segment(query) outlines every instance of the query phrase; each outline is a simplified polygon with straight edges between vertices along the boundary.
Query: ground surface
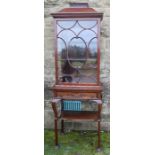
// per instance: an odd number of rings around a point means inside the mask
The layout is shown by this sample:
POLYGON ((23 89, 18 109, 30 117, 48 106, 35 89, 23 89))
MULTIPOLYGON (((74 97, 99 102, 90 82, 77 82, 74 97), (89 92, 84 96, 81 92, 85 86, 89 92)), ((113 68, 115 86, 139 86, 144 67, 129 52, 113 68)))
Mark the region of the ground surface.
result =
POLYGON ((53 130, 45 130, 44 143, 44 155, 109 155, 110 153, 110 133, 104 132, 102 132, 101 136, 102 144, 102 148, 103 148, 101 152, 97 152, 96 150, 97 138, 97 132, 93 131, 74 131, 68 132, 63 135, 64 134, 59 134, 59 141, 60 147, 58 150, 54 145, 54 134, 53 130))

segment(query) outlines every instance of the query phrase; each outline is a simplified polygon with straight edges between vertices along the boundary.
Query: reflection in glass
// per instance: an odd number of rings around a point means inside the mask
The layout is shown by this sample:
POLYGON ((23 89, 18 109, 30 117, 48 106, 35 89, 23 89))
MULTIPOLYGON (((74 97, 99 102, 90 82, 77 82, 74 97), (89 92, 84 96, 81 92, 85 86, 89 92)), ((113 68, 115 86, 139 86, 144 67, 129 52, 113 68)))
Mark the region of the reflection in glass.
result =
POLYGON ((69 60, 62 60, 58 61, 58 67, 59 81, 62 82, 73 82, 74 74, 76 71, 76 69, 71 66, 68 61, 69 60))
POLYGON ((58 24, 61 28, 67 29, 73 27, 76 22, 77 21, 72 21, 74 20, 70 21, 58 21, 57 25, 58 24))
POLYGON ((68 75, 68 74, 72 74, 77 70, 71 66, 68 60, 64 60, 61 67, 62 67, 62 73, 68 75))
MULTIPOLYGON (((93 63, 90 61, 86 62, 89 64, 82 66, 84 67, 79 68, 75 68, 70 65, 69 64, 66 59, 66 61, 61 61, 61 63, 59 62, 60 63, 59 68, 59 81, 61 82, 65 82, 82 83, 96 83, 96 81, 97 69, 92 67, 88 66, 88 65, 93 63)), ((95 64, 95 61, 94 62, 95 64)))
POLYGON ((58 37, 57 40, 58 63, 58 73, 59 81, 63 82, 82 83, 96 83, 97 79, 97 21, 83 21, 81 20, 77 22, 78 21, 72 20, 74 21, 66 20, 64 21, 58 21, 57 30, 58 37))
POLYGON ((96 83, 96 78, 97 72, 96 68, 82 68, 78 71, 80 72, 79 77, 80 77, 79 80, 80 83, 96 83))
POLYGON ((57 26, 57 33, 58 33, 63 30, 60 26, 57 26))
POLYGON ((58 37, 57 42, 58 46, 57 44, 58 50, 58 57, 59 61, 61 59, 66 59, 67 57, 67 50, 65 44, 65 42, 61 39, 59 38, 58 37))
POLYGON ((64 39, 64 40, 67 44, 74 36, 75 38, 75 35, 72 31, 68 30, 64 30, 57 36, 59 37, 63 39, 64 39))
POLYGON ((83 30, 83 28, 78 25, 80 24, 76 23, 76 24, 73 28, 72 26, 72 30, 76 33, 77 36, 79 32, 83 30))
POLYGON ((78 22, 80 26, 87 29, 90 28, 94 27, 97 23, 97 21, 84 21, 80 20, 82 21, 79 20, 78 22))
POLYGON ((97 38, 95 38, 91 40, 89 44, 89 58, 93 58, 97 59, 97 38))
POLYGON ((97 34, 97 26, 96 26, 91 29, 92 30, 97 34))
POLYGON ((87 44, 88 44, 91 39, 95 37, 96 37, 96 35, 93 31, 89 30, 86 30, 82 31, 79 35, 79 37, 83 38, 87 44))
POLYGON ((79 58, 84 59, 86 56, 86 46, 84 42, 81 38, 75 38, 73 39, 72 39, 69 45, 68 50, 68 58, 71 59, 81 59, 79 58))
POLYGON ((86 46, 84 42, 81 38, 76 38, 72 39, 69 45, 68 50, 68 57, 70 65, 74 67, 74 68, 78 68, 83 67, 81 66, 85 63, 87 54, 86 52, 87 52, 86 46))

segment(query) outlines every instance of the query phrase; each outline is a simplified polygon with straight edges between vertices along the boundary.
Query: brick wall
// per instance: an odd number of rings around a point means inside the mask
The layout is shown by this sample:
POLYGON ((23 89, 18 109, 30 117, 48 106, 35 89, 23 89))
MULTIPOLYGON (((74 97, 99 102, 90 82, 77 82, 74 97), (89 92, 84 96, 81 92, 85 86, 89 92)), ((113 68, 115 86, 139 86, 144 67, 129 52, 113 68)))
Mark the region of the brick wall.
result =
MULTIPOLYGON (((45 124, 45 128, 53 128, 53 112, 49 104, 49 100, 51 99, 52 95, 52 94, 49 89, 53 83, 55 79, 54 74, 54 50, 53 43, 54 37, 53 20, 50 14, 50 13, 59 11, 60 10, 66 7, 69 7, 69 2, 77 2, 77 0, 45 0, 44 7, 45 7, 44 11, 46 12, 44 13, 45 19, 45 24, 44 28, 45 28, 44 32, 45 36, 44 41, 44 48, 45 52, 44 56, 45 68, 44 66, 45 74, 44 72, 45 84, 45 118, 45 124)), ((103 20, 101 24, 101 74, 100 76, 104 86, 103 101, 102 122, 102 129, 107 130, 109 130, 110 126, 109 119, 110 121, 110 7, 110 0, 81 0, 78 2, 88 2, 90 7, 94 8, 97 11, 102 12, 104 13, 103 20)), ((83 129, 88 129, 92 130, 96 128, 96 124, 94 123, 79 123, 67 122, 65 126, 68 129, 78 129, 76 130, 83 129)))

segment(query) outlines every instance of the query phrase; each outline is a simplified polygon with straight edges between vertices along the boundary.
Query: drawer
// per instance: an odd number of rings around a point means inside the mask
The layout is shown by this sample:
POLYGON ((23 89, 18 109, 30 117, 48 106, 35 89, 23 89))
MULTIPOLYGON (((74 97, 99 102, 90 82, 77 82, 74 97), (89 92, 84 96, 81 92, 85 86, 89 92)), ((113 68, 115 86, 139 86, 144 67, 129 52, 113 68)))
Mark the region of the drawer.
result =
POLYGON ((57 91, 56 96, 59 97, 66 99, 75 99, 73 98, 78 99, 96 99, 97 98, 97 94, 95 93, 83 93, 85 92, 80 93, 76 92, 77 93, 69 92, 58 92, 57 91))

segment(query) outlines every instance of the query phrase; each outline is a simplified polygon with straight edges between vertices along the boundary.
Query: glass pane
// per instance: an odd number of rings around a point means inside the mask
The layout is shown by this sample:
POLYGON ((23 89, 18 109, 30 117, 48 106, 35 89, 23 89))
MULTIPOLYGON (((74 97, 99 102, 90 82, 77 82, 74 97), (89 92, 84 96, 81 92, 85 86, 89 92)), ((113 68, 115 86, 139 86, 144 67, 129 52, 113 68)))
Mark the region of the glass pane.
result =
POLYGON ((86 45, 84 41, 80 38, 75 38, 73 39, 72 39, 69 45, 68 50, 68 58, 71 59, 85 59, 86 57, 86 45))
POLYGON ((68 29, 72 27, 73 27, 76 22, 77 21, 72 21, 74 20, 70 21, 58 21, 58 23, 57 23, 61 28, 68 29))
POLYGON ((87 29, 89 28, 93 28, 97 23, 97 21, 81 21, 83 20, 79 21, 81 20, 78 21, 80 26, 87 29))
POLYGON ((74 76, 75 72, 76 74, 76 69, 72 67, 68 61, 69 60, 60 60, 62 61, 58 61, 58 66, 59 80, 61 82, 75 82, 75 80, 73 80, 74 76))
POLYGON ((67 20, 65 21, 58 21, 59 25, 57 25, 57 32, 58 36, 57 41, 58 61, 58 73, 59 81, 63 82, 82 83, 96 83, 97 79, 97 25, 97 21, 82 21, 82 20, 78 22, 74 20, 72 21, 67 20))
POLYGON ((89 58, 92 58, 97 59, 97 38, 95 38, 91 40, 89 46, 89 58))
POLYGON ((69 45, 68 50, 68 57, 70 65, 74 67, 74 68, 78 68, 82 67, 82 66, 85 62, 86 61, 87 51, 86 46, 84 42, 81 38, 75 38, 73 39, 72 39, 69 45))
POLYGON ((74 37, 75 37, 75 35, 72 31, 68 30, 64 30, 57 36, 63 39, 66 43, 67 45, 69 41, 74 37))
POLYGON ((61 59, 66 59, 67 57, 67 51, 65 43, 62 39, 58 38, 57 41, 58 53, 58 57, 59 61, 61 59))
POLYGON ((59 26, 57 26, 57 35, 60 31, 64 30, 59 26))
POLYGON ((76 33, 77 36, 79 32, 83 30, 83 28, 79 26, 78 22, 77 22, 74 27, 70 28, 76 33))
POLYGON ((78 74, 79 79, 78 77, 78 82, 83 83, 96 83, 96 80, 97 72, 96 68, 92 68, 91 66, 91 68, 86 65, 85 66, 79 69, 79 74, 78 72, 79 76, 78 74))
POLYGON ((82 31, 79 35, 79 37, 83 38, 87 44, 88 44, 91 39, 95 37, 96 37, 96 35, 93 31, 89 30, 86 30, 82 31))
MULTIPOLYGON (((94 66, 94 68, 89 66, 92 62, 89 62, 88 60, 87 64, 83 65, 83 67, 79 68, 75 68, 71 66, 67 60, 65 61, 59 61, 59 81, 64 82, 81 83, 96 83, 96 80, 97 70, 94 66)), ((96 63, 95 61, 94 63, 96 63)))
POLYGON ((93 30, 97 35, 97 25, 90 30, 93 30))

